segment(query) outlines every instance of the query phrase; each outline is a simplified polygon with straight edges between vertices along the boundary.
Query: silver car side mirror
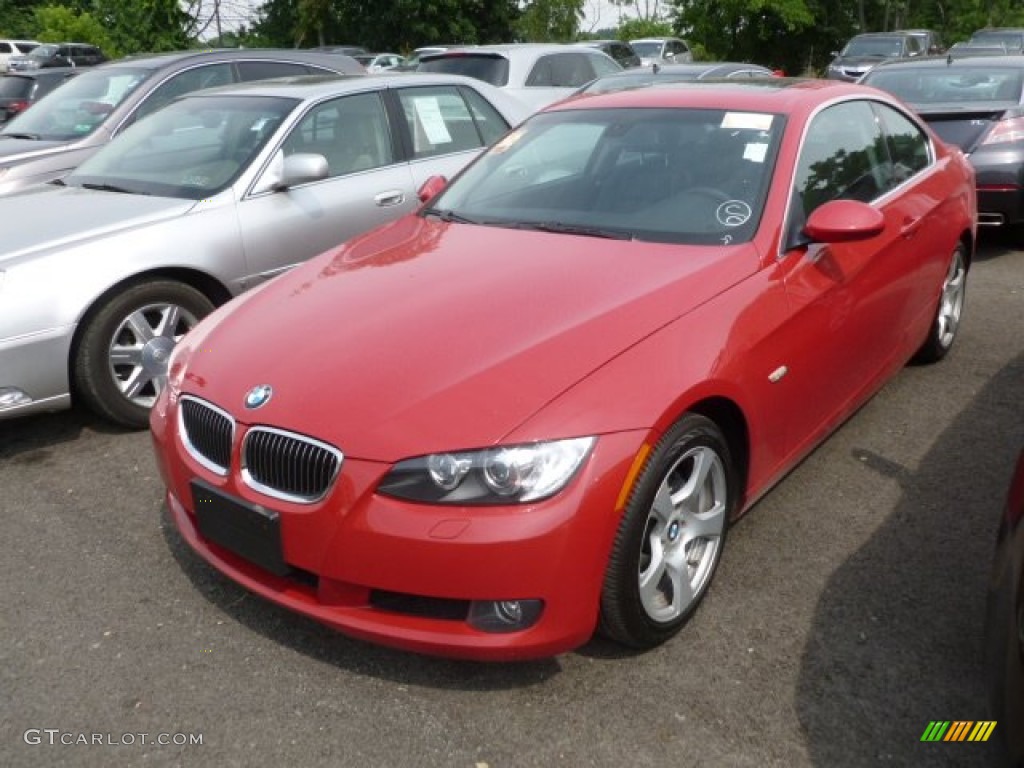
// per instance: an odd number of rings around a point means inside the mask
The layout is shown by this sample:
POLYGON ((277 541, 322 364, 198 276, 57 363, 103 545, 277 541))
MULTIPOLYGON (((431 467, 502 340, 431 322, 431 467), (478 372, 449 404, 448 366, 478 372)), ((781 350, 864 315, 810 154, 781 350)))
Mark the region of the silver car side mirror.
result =
POLYGON ((328 162, 323 155, 310 153, 298 153, 286 156, 280 150, 274 157, 253 190, 253 195, 273 191, 279 191, 302 184, 327 178, 329 174, 328 162))

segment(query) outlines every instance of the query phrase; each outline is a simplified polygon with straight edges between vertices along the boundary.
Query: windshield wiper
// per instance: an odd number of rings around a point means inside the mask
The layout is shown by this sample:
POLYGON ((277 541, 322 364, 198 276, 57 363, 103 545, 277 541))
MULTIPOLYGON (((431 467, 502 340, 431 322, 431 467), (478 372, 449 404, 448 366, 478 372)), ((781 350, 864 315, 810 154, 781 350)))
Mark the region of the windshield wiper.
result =
POLYGON ((543 222, 513 222, 499 224, 519 229, 525 229, 564 234, 569 234, 618 240, 633 240, 634 236, 630 232, 579 225, 567 224, 559 222, 543 222))
POLYGON ((424 215, 432 215, 438 217, 441 221, 472 224, 480 224, 478 220, 459 214, 450 209, 445 210, 430 208, 423 211, 424 215))
POLYGON ((83 183, 79 186, 86 189, 119 193, 132 194, 146 194, 137 191, 111 184, 103 183, 83 183))
POLYGON ((2 133, 0 136, 10 138, 16 139, 37 140, 41 140, 41 135, 34 133, 2 133))
POLYGON ((57 186, 67 186, 65 181, 59 177, 48 182, 50 184, 57 186))

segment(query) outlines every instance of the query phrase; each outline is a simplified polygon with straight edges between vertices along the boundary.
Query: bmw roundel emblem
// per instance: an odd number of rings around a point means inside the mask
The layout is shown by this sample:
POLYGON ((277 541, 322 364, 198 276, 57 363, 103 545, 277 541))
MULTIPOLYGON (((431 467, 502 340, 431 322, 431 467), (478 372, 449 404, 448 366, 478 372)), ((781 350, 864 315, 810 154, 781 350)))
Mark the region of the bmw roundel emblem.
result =
POLYGON ((245 401, 245 407, 251 409, 255 409, 263 406, 270 400, 273 393, 272 386, 264 384, 254 387, 246 394, 245 401))

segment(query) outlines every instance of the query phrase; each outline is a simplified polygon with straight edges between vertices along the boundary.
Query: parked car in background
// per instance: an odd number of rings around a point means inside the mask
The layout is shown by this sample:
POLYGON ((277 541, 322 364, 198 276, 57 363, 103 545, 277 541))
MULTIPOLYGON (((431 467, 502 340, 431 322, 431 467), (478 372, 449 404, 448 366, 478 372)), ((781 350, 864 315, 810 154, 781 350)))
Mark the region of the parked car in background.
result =
POLYGON ((625 69, 640 67, 642 63, 640 58, 628 42, 617 40, 590 40, 576 43, 576 45, 594 48, 603 52, 611 57, 625 69))
POLYGON ((881 62, 895 59, 910 58, 922 55, 925 51, 921 38, 914 34, 899 32, 867 33, 854 36, 840 52, 833 54, 835 57, 828 67, 826 78, 836 80, 855 81, 881 62))
POLYGON ((405 61, 404 57, 397 54, 389 53, 379 53, 375 54, 362 54, 353 56, 356 60, 366 68, 367 72, 374 73, 382 71, 390 70, 402 65, 405 61))
POLYGON ((370 53, 365 47, 350 45, 325 45, 308 49, 308 50, 320 52, 344 55, 353 57, 370 53))
POLYGON ((0 199, 0 275, 4 308, 0 315, 0 418, 68 407, 73 395, 103 417, 128 426, 145 426, 150 406, 164 385, 168 357, 175 343, 213 307, 312 256, 418 207, 417 189, 432 175, 450 176, 530 113, 520 102, 479 81, 447 75, 366 76, 350 78, 298 78, 293 82, 252 83, 187 95, 141 121, 92 156, 61 182, 0 199))
POLYGON ((437 45, 425 46, 417 48, 407 57, 403 63, 395 68, 396 71, 415 71, 423 57, 452 50, 467 48, 474 48, 479 46, 472 44, 452 44, 450 45, 437 45))
POLYGON ((82 71, 81 68, 51 68, 26 72, 10 72, 0 76, 0 124, 4 123, 27 109, 37 100, 82 71))
POLYGON ((1012 477, 999 530, 987 601, 986 644, 992 716, 997 722, 995 738, 1004 751, 998 764, 1016 768, 1024 764, 1024 453, 1022 451, 1012 477))
POLYGON ((1024 221, 1024 56, 987 57, 925 59, 894 62, 879 66, 866 75, 862 82, 894 94, 910 105, 944 141, 961 149, 968 157, 975 170, 977 179, 979 224, 983 226, 1015 225, 1024 221))
POLYGON ((88 67, 97 65, 105 62, 107 58, 97 46, 78 43, 67 43, 53 44, 45 43, 34 48, 26 54, 11 57, 8 62, 8 70, 13 71, 28 71, 51 67, 88 67))
POLYGON ((681 84, 566 100, 534 116, 487 151, 419 211, 301 265, 198 325, 175 349, 166 388, 152 410, 151 428, 169 513, 187 544, 222 573, 263 597, 356 637, 421 652, 494 660, 550 656, 585 643, 597 629, 626 647, 650 648, 671 639, 695 612, 720 563, 729 525, 912 358, 941 359, 956 339, 975 234, 973 173, 960 152, 945 147, 901 102, 873 89, 833 82, 762 79, 743 85, 681 84))
POLYGON ((451 50, 423 57, 416 70, 420 72, 449 73, 474 77, 511 93, 536 110, 571 94, 581 86, 597 77, 619 71, 623 68, 608 55, 596 49, 571 45, 549 44, 505 44, 451 50))
POLYGON ((967 43, 972 46, 1001 46, 1004 52, 1010 54, 1019 54, 1024 53, 1024 28, 985 28, 974 31, 967 43))
POLYGON ((8 62, 11 56, 18 56, 26 54, 41 44, 36 41, 22 40, 0 39, 0 73, 8 71, 8 62))
POLYGON ((678 38, 666 37, 668 38, 645 38, 630 40, 630 44, 639 57, 643 66, 659 65, 692 62, 692 53, 687 42, 678 38))
POLYGON ((637 69, 615 73, 596 79, 578 90, 578 93, 602 93, 663 83, 721 79, 748 80, 754 78, 764 78, 777 77, 773 71, 759 65, 737 62, 703 62, 637 69))
POLYGON ((943 44, 940 34, 936 30, 926 29, 909 29, 905 30, 896 30, 897 32, 913 36, 919 40, 922 53, 928 55, 937 55, 945 52, 946 48, 943 44))
POLYGON ((0 195, 10 194, 32 185, 61 177, 138 119, 155 111, 178 96, 198 89, 239 82, 305 74, 364 74, 365 69, 350 57, 296 50, 233 50, 193 51, 129 58, 98 66, 82 73, 64 87, 47 95, 32 108, 4 125, 0 132, 0 195))
POLYGON ((965 41, 954 43, 947 51, 947 56, 955 58, 962 58, 976 56, 1003 56, 1007 55, 1007 50, 1005 46, 1001 44, 972 44, 965 41))

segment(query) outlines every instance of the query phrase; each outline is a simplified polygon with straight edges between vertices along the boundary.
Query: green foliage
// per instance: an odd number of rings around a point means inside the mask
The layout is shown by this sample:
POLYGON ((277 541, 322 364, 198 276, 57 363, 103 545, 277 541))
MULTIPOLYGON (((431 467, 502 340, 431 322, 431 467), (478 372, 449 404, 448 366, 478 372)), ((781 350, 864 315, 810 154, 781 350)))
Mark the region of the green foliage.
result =
POLYGON ((567 42, 575 39, 583 16, 584 0, 530 0, 526 3, 517 25, 518 39, 533 42, 567 42))
POLYGON ((120 50, 116 47, 102 24, 87 11, 80 12, 64 6, 46 5, 35 9, 34 13, 36 34, 35 38, 42 42, 61 42, 72 41, 97 45, 110 59, 122 55, 120 50))
POLYGON ((646 20, 638 18, 631 18, 620 24, 615 35, 618 39, 627 41, 633 39, 649 37, 667 37, 675 34, 669 22, 646 20))
POLYGON ((0 37, 8 37, 16 39, 36 39, 36 28, 33 10, 39 3, 32 0, 0 0, 0 37))
POLYGON ((177 0, 94 0, 93 13, 107 30, 115 49, 123 55, 144 52, 158 52, 187 49, 190 43, 188 32, 192 19, 182 8, 177 0))

